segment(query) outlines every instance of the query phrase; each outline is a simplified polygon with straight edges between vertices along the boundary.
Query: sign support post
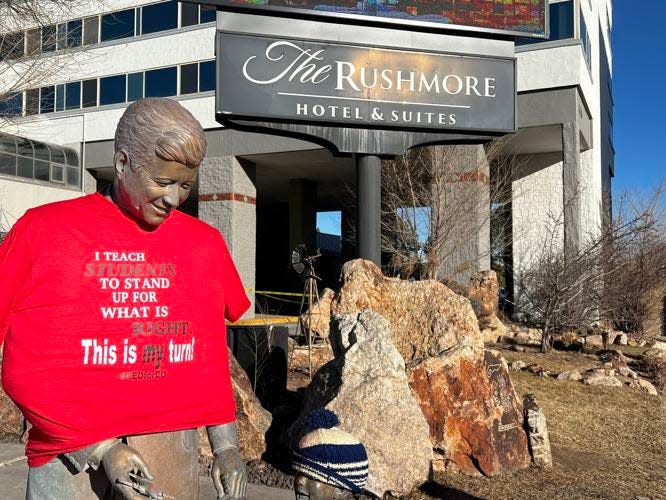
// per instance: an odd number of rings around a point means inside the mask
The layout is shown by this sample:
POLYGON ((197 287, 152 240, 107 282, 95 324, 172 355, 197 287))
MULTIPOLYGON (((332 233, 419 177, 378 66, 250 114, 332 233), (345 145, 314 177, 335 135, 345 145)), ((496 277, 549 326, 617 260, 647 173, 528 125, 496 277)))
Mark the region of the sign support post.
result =
POLYGON ((357 209, 357 223, 356 234, 358 257, 371 261, 381 267, 381 160, 379 156, 371 155, 356 155, 356 173, 357 185, 356 189, 357 209))

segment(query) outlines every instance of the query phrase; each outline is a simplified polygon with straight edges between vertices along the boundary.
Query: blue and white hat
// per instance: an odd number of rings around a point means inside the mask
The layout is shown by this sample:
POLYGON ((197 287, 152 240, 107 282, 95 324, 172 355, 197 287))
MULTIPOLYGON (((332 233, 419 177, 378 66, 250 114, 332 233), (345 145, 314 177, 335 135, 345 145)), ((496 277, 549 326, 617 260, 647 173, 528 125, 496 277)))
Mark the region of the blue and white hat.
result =
POLYGON ((338 427, 340 423, 338 418, 332 411, 325 409, 318 409, 309 414, 305 421, 305 433, 293 454, 293 469, 312 479, 357 493, 363 493, 368 475, 368 457, 364 446, 358 439, 338 427))

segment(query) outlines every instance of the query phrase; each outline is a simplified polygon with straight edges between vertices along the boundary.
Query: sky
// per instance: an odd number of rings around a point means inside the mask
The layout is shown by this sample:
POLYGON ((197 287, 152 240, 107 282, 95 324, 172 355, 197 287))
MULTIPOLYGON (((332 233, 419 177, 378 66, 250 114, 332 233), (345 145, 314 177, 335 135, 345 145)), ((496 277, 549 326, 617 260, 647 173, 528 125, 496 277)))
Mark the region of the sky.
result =
MULTIPOLYGON (((612 35, 614 115, 615 176, 612 182, 614 199, 626 193, 630 196, 644 197, 662 181, 666 182, 666 0, 613 0, 613 26, 612 35)), ((340 212, 319 213, 317 224, 322 232, 339 234, 340 212)))
POLYGON ((615 176, 613 186, 615 197, 624 192, 646 192, 666 178, 666 0, 614 0, 613 5, 613 29, 612 33, 614 113, 615 176))

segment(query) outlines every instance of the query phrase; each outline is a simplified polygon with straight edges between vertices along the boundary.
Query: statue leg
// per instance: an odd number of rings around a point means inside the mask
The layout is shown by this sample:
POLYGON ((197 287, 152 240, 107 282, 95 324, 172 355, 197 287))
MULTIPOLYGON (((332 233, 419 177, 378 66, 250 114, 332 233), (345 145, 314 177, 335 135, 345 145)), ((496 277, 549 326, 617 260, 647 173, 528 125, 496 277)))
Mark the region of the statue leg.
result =
POLYGON ((135 436, 127 437, 127 444, 137 450, 145 460, 155 478, 153 483, 156 489, 180 500, 198 500, 199 495, 198 434, 196 429, 135 436))
POLYGON ((82 472, 77 471, 64 459, 57 457, 46 465, 29 469, 26 493, 26 500, 97 500, 105 498, 105 494, 110 490, 108 481, 103 470, 82 472))

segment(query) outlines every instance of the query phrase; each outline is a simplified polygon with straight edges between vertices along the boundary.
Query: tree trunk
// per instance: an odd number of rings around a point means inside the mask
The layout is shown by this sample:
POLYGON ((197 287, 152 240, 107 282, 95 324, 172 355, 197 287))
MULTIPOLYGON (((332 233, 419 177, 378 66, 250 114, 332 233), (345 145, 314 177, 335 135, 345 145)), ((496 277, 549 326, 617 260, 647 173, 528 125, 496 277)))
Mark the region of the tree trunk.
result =
POLYGON ((543 329, 541 343, 541 348, 540 352, 544 354, 548 352, 550 347, 550 343, 549 339, 550 335, 549 330, 549 323, 550 322, 546 321, 543 329))

